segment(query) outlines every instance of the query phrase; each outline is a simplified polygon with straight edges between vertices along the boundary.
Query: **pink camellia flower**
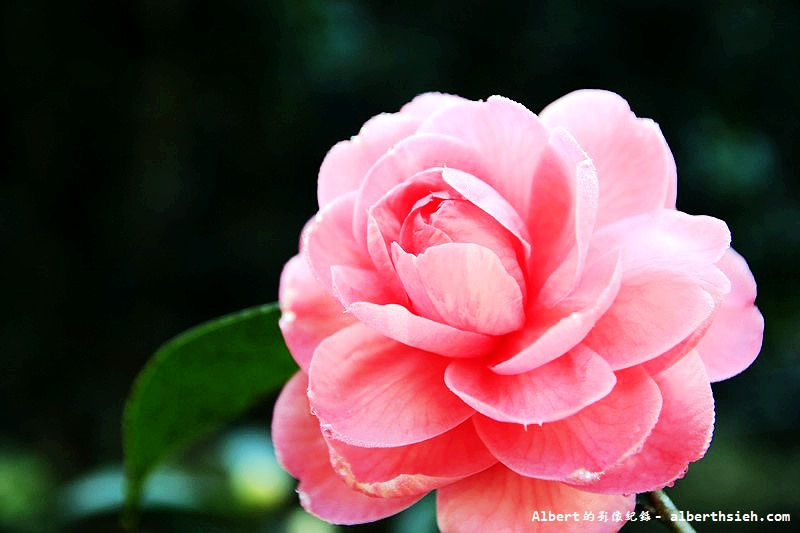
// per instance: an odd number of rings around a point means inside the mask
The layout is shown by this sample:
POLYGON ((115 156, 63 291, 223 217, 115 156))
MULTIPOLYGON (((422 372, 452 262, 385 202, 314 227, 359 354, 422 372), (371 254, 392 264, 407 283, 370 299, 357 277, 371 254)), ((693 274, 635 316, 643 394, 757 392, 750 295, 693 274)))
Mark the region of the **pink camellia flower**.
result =
POLYGON ((750 365, 760 349, 764 322, 754 303, 757 287, 744 259, 731 249, 727 224, 714 218, 676 211, 676 166, 657 124, 634 116, 624 99, 610 92, 587 90, 570 93, 536 114, 503 96, 477 102, 442 94, 422 94, 396 113, 372 117, 357 136, 334 146, 321 165, 318 187, 319 212, 303 230, 300 253, 286 264, 280 284, 281 330, 300 369, 276 401, 272 430, 279 461, 299 482, 300 501, 307 511, 331 523, 350 524, 377 520, 405 509, 435 488, 438 523, 442 531, 616 531, 623 521, 587 521, 584 514, 618 516, 633 510, 635 493, 660 489, 683 475, 689 463, 702 457, 709 445, 715 416, 710 382, 731 377, 750 365), (566 522, 537 521, 548 513, 575 513, 566 522))

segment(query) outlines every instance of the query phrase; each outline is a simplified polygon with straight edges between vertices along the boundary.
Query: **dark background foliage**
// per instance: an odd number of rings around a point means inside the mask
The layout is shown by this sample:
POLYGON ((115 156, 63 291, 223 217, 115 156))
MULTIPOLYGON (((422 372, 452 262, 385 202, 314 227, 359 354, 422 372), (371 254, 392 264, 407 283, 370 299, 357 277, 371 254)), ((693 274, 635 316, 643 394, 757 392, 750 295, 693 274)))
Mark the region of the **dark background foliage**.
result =
MULTIPOLYGON (((392 2, 293 0, 72 2, 10 1, 2 5, 2 123, 7 135, 0 161, 0 220, 3 314, 0 324, 0 529, 98 531, 115 526, 115 519, 80 515, 59 526, 49 512, 75 481, 121 459, 119 417, 133 378, 159 344, 189 326, 224 313, 276 299, 280 268, 296 251, 299 229, 315 211, 316 171, 329 146, 354 134, 372 114, 395 110, 418 93, 436 89, 478 99, 500 93, 536 110, 573 89, 596 86, 620 92, 638 114, 659 121, 679 165, 679 209, 724 218, 731 228, 735 246, 748 260, 759 284, 759 304, 767 320, 764 349, 756 364, 743 375, 715 386, 719 424, 711 451, 672 492, 680 507, 693 511, 793 512, 798 521, 798 395, 800 191, 797 175, 800 9, 792 2, 560 2, 392 2)), ((279 531, 285 511, 210 518, 168 510, 152 519, 151 531, 279 531)), ((266 429, 270 401, 247 418, 266 429)), ((730 531, 767 530, 738 523, 730 531)))

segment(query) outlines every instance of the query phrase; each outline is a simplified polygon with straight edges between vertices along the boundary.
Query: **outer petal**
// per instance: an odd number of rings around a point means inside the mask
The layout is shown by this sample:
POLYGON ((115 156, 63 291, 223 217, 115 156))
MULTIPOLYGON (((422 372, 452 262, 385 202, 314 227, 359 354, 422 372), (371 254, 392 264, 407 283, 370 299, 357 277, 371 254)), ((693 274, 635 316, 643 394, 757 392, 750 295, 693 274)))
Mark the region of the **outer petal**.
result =
POLYGON ((444 384, 443 375, 449 360, 445 358, 400 344, 361 324, 355 324, 325 339, 316 350, 309 371, 309 400, 326 434, 349 444, 364 447, 395 447, 419 442, 439 435, 455 427, 468 418, 474 411, 450 392, 444 384))
POLYGON ((676 278, 674 274, 667 272, 652 272, 638 275, 623 281, 616 299, 609 309, 596 323, 583 342, 606 359, 614 370, 627 368, 653 359, 673 348, 689 337, 694 331, 703 326, 714 311, 715 299, 699 285, 685 279, 676 278))
MULTIPOLYGON (((420 132, 443 134, 463 140, 478 153, 486 168, 486 173, 471 173, 481 178, 504 197, 521 214, 527 213, 535 169, 549 132, 536 116, 522 105, 503 97, 492 96, 485 102, 466 102, 453 106, 433 115, 420 126, 420 132)), ((467 169, 450 165, 454 168, 467 169)))
POLYGON ((607 363, 599 356, 588 349, 578 346, 575 350, 547 364, 525 373, 514 375, 499 375, 486 368, 484 364, 461 360, 455 361, 448 366, 445 375, 445 384, 466 403, 493 420, 500 422, 511 422, 524 425, 544 423, 562 419, 599 400, 609 393, 616 382, 616 378, 607 363))
POLYGON ((353 317, 344 313, 344 309, 341 304, 330 296, 313 274, 304 257, 298 255, 289 260, 282 271, 280 283, 279 298, 282 313, 279 324, 288 348, 300 367, 306 373, 314 351, 319 343, 326 337, 356 321, 353 317))
POLYGON ((621 288, 614 303, 587 337, 586 343, 607 359, 615 370, 654 359, 669 351, 653 368, 662 367, 688 351, 708 326, 719 301, 730 289, 730 282, 715 264, 729 247, 730 235, 725 223, 712 217, 692 216, 677 211, 664 210, 619 221, 597 231, 593 238, 590 258, 612 247, 620 247, 623 261, 621 288))
POLYGON ((352 489, 334 471, 329 461, 328 450, 321 433, 317 419, 309 413, 309 406, 305 393, 308 377, 299 371, 287 384, 276 402, 272 425, 272 433, 277 457, 281 465, 300 481, 298 492, 301 504, 308 512, 328 522, 339 524, 353 524, 374 521, 397 513, 419 500, 421 496, 408 496, 393 498, 374 498, 352 489))
POLYGON ((630 218, 597 231, 593 237, 590 254, 605 253, 609 248, 618 247, 622 250, 624 272, 626 276, 651 271, 667 271, 683 278, 692 280, 717 296, 725 295, 730 289, 730 283, 714 264, 719 260, 730 246, 730 233, 724 221, 706 216, 694 216, 672 210, 662 210, 657 212, 630 218))
POLYGON ((685 339, 659 356, 644 363, 640 367, 651 375, 656 375, 667 369, 690 352, 695 349, 699 341, 703 337, 716 316, 716 312, 708 317, 704 322, 685 339))
POLYGON ((324 208, 313 218, 307 224, 301 237, 301 251, 306 255, 315 274, 329 293, 333 296, 331 267, 337 265, 344 265, 365 268, 371 268, 371 262, 365 247, 354 239, 352 232, 353 207, 355 200, 355 192, 338 197, 324 208))
POLYGON ((731 292, 724 297, 709 329, 700 341, 696 348, 705 366, 711 381, 719 381, 734 376, 749 366, 760 351, 763 337, 764 323, 763 317, 754 303, 756 295, 756 284, 745 260, 737 253, 731 249, 716 264, 731 281, 731 292))
POLYGON ((674 209, 677 181, 675 164, 670 150, 657 124, 651 120, 637 118, 631 111, 626 101, 614 93, 594 90, 583 90, 571 93, 550 104, 540 114, 541 119, 551 127, 563 127, 569 131, 592 159, 597 170, 600 186, 600 204, 597 221, 598 227, 620 219, 665 207, 674 209))
POLYGON ((552 360, 570 350, 582 340, 612 303, 619 290, 621 276, 620 255, 618 250, 612 250, 593 263, 584 273, 581 283, 571 295, 563 300, 554 308, 544 308, 537 306, 528 309, 526 315, 527 322, 521 330, 507 336, 504 341, 495 351, 492 362, 498 362, 491 367, 493 371, 499 374, 516 374, 528 371, 552 360))
POLYGON ((534 250, 532 265, 533 287, 538 288, 545 279, 549 278, 539 297, 544 305, 553 305, 573 288, 580 278, 595 222, 598 205, 598 184, 594 166, 569 133, 561 128, 552 132, 536 169, 530 193, 531 198, 526 220, 534 250))
POLYGON ((654 377, 663 398, 663 405, 658 422, 641 450, 606 471, 599 479, 587 484, 578 483, 585 489, 610 494, 643 492, 660 489, 684 475, 689 463, 703 457, 710 443, 714 421, 714 404, 711 389, 702 363, 695 352, 691 352, 670 368, 654 377))
POLYGON ((362 448, 348 445, 332 438, 328 441, 332 463, 341 476, 354 488, 368 494, 383 497, 411 496, 425 493, 486 469, 497 462, 485 447, 475 431, 472 422, 468 420, 455 428, 431 439, 418 443, 396 448, 362 448))
POLYGON ((599 478, 602 472, 625 457, 638 451, 655 425, 662 405, 658 388, 652 379, 639 369, 618 373, 618 382, 613 391, 604 398, 571 416, 559 421, 526 427, 498 422, 477 414, 473 419, 479 434, 495 457, 515 472, 527 476, 562 481, 587 481, 599 478))
POLYGON ((444 533, 482 533, 488 531, 511 533, 611 532, 619 530, 625 522, 605 521, 584 521, 584 512, 589 511, 595 515, 604 510, 610 518, 618 511, 624 518, 625 512, 634 510, 635 495, 602 495, 585 492, 560 483, 522 477, 500 465, 496 466, 466 479, 439 489, 437 496, 437 519, 440 530, 444 533), (547 512, 571 516, 567 521, 541 521, 542 515, 548 516, 547 512))
POLYGON ((372 118, 363 125, 359 134, 346 141, 339 142, 329 151, 321 165, 318 178, 318 201, 321 209, 338 197, 358 189, 371 166, 396 143, 415 132, 421 120, 408 115, 396 114, 381 114, 372 118))
POLYGON ((436 92, 427 92, 419 95, 401 108, 401 113, 405 116, 409 116, 419 120, 424 120, 432 114, 453 105, 468 101, 464 98, 456 95, 436 92))

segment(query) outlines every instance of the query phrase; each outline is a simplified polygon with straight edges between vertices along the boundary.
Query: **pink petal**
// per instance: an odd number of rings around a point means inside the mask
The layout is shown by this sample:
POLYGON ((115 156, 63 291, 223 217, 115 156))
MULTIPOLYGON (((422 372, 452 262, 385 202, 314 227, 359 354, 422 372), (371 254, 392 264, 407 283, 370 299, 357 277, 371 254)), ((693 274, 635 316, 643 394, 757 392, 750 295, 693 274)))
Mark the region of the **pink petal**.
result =
POLYGON ((366 122, 357 136, 338 143, 329 151, 321 165, 318 180, 318 200, 320 208, 324 208, 335 199, 350 192, 357 190, 372 165, 396 143, 415 132, 421 120, 407 115, 394 113, 377 115, 366 122))
POLYGON ((466 171, 484 180, 514 207, 517 213, 527 214, 535 168, 548 135, 547 130, 536 116, 522 105, 503 97, 493 96, 485 102, 464 102, 434 114, 420 126, 419 133, 427 132, 446 135, 460 139, 465 142, 477 152, 486 169, 486 173, 477 173, 461 166, 451 165, 447 167, 466 171))
POLYGON ((392 290, 390 285, 384 283, 385 277, 378 274, 376 270, 344 266, 331 266, 333 289, 334 293, 343 306, 350 306, 353 302, 368 301, 374 303, 381 304, 399 301, 406 302, 405 294, 398 295, 392 290))
POLYGON ((523 245, 529 254, 530 246, 525 223, 509 202, 490 186, 476 177, 460 170, 451 168, 444 168, 441 174, 443 180, 458 193, 471 203, 490 215, 501 225, 517 238, 523 245))
POLYGON ((319 343, 326 337, 356 321, 353 317, 344 313, 342 305, 328 294, 312 272, 305 258, 299 255, 289 260, 284 267, 280 278, 279 300, 282 313, 279 325, 289 350, 301 369, 306 373, 314 351, 319 343))
POLYGON ((382 234, 380 226, 375 218, 370 215, 368 219, 367 240, 367 247, 374 266, 376 274, 380 273, 381 279, 381 284, 385 292, 396 295, 392 300, 396 303, 407 304, 408 299, 402 284, 396 274, 395 269, 390 253, 386 237, 382 234))
POLYGON ((368 219, 373 220, 387 248, 391 242, 400 240, 403 226, 407 219, 415 209, 416 204, 422 199, 434 194, 448 196, 446 183, 442 179, 442 168, 434 167, 422 171, 410 176, 404 181, 396 185, 380 198, 378 202, 371 206, 368 211, 368 219))
POLYGON ((626 101, 614 93, 594 90, 583 90, 571 93, 550 104, 540 114, 541 119, 551 127, 562 127, 569 131, 592 160, 596 168, 600 187, 600 202, 597 221, 599 227, 623 218, 662 208, 674 208, 677 180, 675 164, 670 150, 657 124, 651 120, 637 118, 631 111, 626 101))
POLYGON ((717 296, 725 295, 730 289, 730 282, 714 264, 723 256, 730 244, 730 232, 723 221, 707 216, 693 216, 674 210, 663 210, 630 218, 598 230, 593 236, 590 254, 603 253, 614 246, 622 249, 624 277, 637 273, 651 271, 673 272, 675 276, 693 280, 717 296))
POLYGON ((353 206, 355 201, 355 192, 338 197, 321 210, 317 215, 308 222, 301 237, 301 251, 306 255, 315 274, 329 293, 333 296, 331 267, 335 265, 344 265, 370 269, 371 263, 365 247, 354 239, 352 231, 353 206))
MULTIPOLYGON (((685 339, 659 356, 646 362, 640 366, 651 375, 655 375, 667 369, 690 352, 695 349, 697 344, 704 335, 715 318, 716 312, 710 315, 685 339)), ((716 306, 719 307, 719 301, 716 306)))
POLYGON ((730 234, 724 222, 710 217, 692 216, 673 210, 663 210, 626 219, 605 227, 595 232, 589 257, 615 246, 621 250, 623 261, 623 280, 618 298, 587 339, 587 344, 606 357, 615 369, 647 361, 648 371, 657 371, 666 367, 693 348, 713 319, 713 311, 730 288, 730 282, 715 264, 729 246, 730 234))
POLYGON ((358 189, 373 164, 396 144, 405 138, 415 133, 421 121, 434 112, 466 100, 457 96, 434 93, 427 93, 417 97, 403 107, 399 113, 386 113, 375 116, 365 123, 358 134, 349 140, 337 143, 328 153, 323 161, 319 172, 318 187, 318 201, 321 209, 340 196, 358 189))
POLYGON ((715 299, 698 284, 675 276, 672 272, 653 272, 636 274, 623 281, 616 298, 608 310, 596 323, 584 340, 584 344, 604 357, 614 370, 630 367, 655 358, 676 346, 704 324, 714 311, 715 299))
POLYGON ((368 210, 367 227, 367 247, 376 271, 380 273, 383 279, 382 285, 390 292, 400 295, 394 301, 401 304, 405 304, 406 300, 403 287, 396 275, 394 266, 389 250, 392 243, 401 239, 401 232, 405 219, 414 208, 419 199, 445 185, 441 178, 441 169, 435 168, 426 170, 415 175, 396 187, 368 210))
POLYGON ((449 365, 445 373, 445 384, 466 403, 484 415, 499 422, 511 422, 525 425, 538 424, 563 419, 606 396, 614 386, 616 378, 607 363, 597 354, 579 346, 572 351, 547 364, 525 373, 514 375, 502 375, 494 373, 483 364, 471 361, 457 360, 449 365))
POLYGON ((459 139, 442 135, 430 134, 416 134, 401 141, 375 163, 361 184, 355 206, 353 226, 355 235, 366 237, 367 220, 369 208, 377 203, 386 193, 399 184, 428 169, 449 167, 460 169, 478 176, 484 175, 479 157, 475 151, 459 139))
POLYGON ((421 120, 428 118, 431 114, 456 104, 468 101, 460 96, 435 92, 427 92, 419 95, 402 107, 400 112, 405 116, 410 116, 416 119, 421 120))
POLYGON ((416 286, 424 292, 426 306, 433 306, 437 316, 427 317, 436 320, 441 316, 441 321, 458 329, 490 335, 501 335, 519 328, 524 321, 523 294, 517 281, 505 270, 501 261, 492 251, 480 245, 469 243, 445 243, 430 248, 416 257, 410 256, 407 262, 397 261, 398 273, 408 292, 416 286))
POLYGON ((416 315, 403 306, 395 304, 380 305, 368 302, 355 302, 347 308, 358 320, 396 341, 419 349, 454 358, 483 356, 497 344, 496 337, 458 329, 448 325, 416 315))
POLYGON ((441 434, 466 420, 474 411, 450 392, 444 384, 443 375, 449 359, 415 349, 396 342, 361 324, 355 324, 325 339, 317 348, 309 370, 309 398, 324 430, 332 437, 356 446, 367 447, 395 447, 419 442, 441 434))
POLYGON ((530 255, 530 244, 525 240, 526 230, 510 206, 483 182, 466 173, 452 169, 441 169, 435 180, 423 173, 416 176, 387 195, 371 210, 371 214, 380 221, 381 232, 386 240, 398 241, 404 251, 417 255, 434 245, 454 242, 478 244, 491 250, 501 261, 505 270, 514 277, 524 294, 526 285, 524 270, 530 255), (390 206, 395 207, 394 212, 407 214, 401 223, 385 212, 390 206), (416 194, 404 200, 402 208, 394 196, 406 196, 412 189, 416 194), (398 233, 396 225, 400 226, 398 233))
POLYGON ((308 512, 328 522, 339 524, 353 524, 374 521, 398 513, 420 499, 420 495, 391 498, 374 498, 352 489, 334 471, 329 460, 329 452, 321 433, 318 421, 310 412, 306 396, 307 376, 299 371, 287 384, 276 401, 272 424, 272 435, 278 461, 292 475, 301 480, 297 490, 302 505, 308 512))
MULTIPOLYGON (((501 260, 506 271, 514 277, 521 288, 525 288, 525 275, 522 268, 530 253, 530 246, 525 239, 526 231, 521 221, 508 203, 487 185, 470 174, 449 168, 431 168, 415 174, 394 188, 368 210, 367 243, 370 254, 377 269, 391 271, 392 260, 387 250, 397 241, 406 252, 417 254, 434 245, 452 241, 479 244, 492 250, 501 260)), ((394 287, 396 279, 385 276, 385 283, 394 287)))
MULTIPOLYGON (((409 301, 409 306, 414 313, 436 322, 447 324, 446 320, 440 315, 429 294, 421 272, 417 265, 417 258, 414 254, 405 252, 397 242, 392 242, 392 261, 398 277, 409 301)), ((455 323, 448 325, 456 327, 455 323)))
MULTIPOLYGON (((478 414, 473 419, 479 434, 495 457, 515 472, 525 476, 562 481, 587 481, 596 479, 607 469, 629 455, 638 451, 655 425, 661 409, 661 397, 655 382, 639 369, 617 373, 617 383, 611 393, 593 404, 562 420, 528 427, 496 421, 478 414)), ((562 387, 562 395, 570 392, 562 387)))
POLYGON ((729 378, 741 372, 751 364, 760 351, 763 337, 764 323, 763 317, 754 303, 756 295, 756 284, 745 260, 731 248, 717 264, 731 281, 731 292, 724 297, 709 329, 700 341, 696 348, 704 364, 712 382, 729 378))
POLYGON ((619 290, 621 274, 619 251, 613 250, 600 258, 585 270, 580 283, 575 291, 553 308, 533 307, 526 312, 526 323, 520 331, 508 335, 494 353, 492 370, 499 374, 517 374, 529 371, 556 358, 570 350, 582 340, 612 303, 619 290))
POLYGON ((420 495, 486 469, 497 462, 478 437, 471 421, 467 421, 453 429, 431 439, 414 444, 393 448, 360 448, 332 439, 328 441, 333 465, 342 477, 354 488, 368 494, 383 497, 394 497, 420 495))
POLYGON ((618 511, 624 520, 625 513, 633 510, 635 503, 635 495, 601 495, 582 491, 561 483, 523 477, 512 472, 501 465, 497 465, 478 474, 440 489, 437 495, 437 516, 438 526, 443 533, 461 532, 548 533, 572 532, 577 533, 618 531, 625 522, 612 520, 614 513, 618 511), (601 512, 606 512, 608 521, 584 521, 584 512, 590 512, 596 517, 601 512), (548 513, 570 515, 566 520, 540 521, 543 516, 549 517, 548 513))
MULTIPOLYGON (((711 440, 714 422, 714 403, 711 390, 703 364, 696 352, 692 352, 670 368, 654 377, 663 399, 663 405, 658 422, 640 451, 607 470, 599 479, 580 488, 609 494, 643 492, 660 489, 684 475, 689 463, 703 457, 711 440)), ((633 415, 632 421, 640 421, 637 416, 633 415)))
POLYGON ((579 280, 595 222, 598 203, 598 185, 594 167, 572 137, 562 128, 552 132, 536 169, 530 193, 531 197, 530 206, 526 220, 534 250, 533 264, 534 276, 533 286, 538 287, 546 278, 551 277, 539 298, 547 305, 552 305, 569 292, 579 280))

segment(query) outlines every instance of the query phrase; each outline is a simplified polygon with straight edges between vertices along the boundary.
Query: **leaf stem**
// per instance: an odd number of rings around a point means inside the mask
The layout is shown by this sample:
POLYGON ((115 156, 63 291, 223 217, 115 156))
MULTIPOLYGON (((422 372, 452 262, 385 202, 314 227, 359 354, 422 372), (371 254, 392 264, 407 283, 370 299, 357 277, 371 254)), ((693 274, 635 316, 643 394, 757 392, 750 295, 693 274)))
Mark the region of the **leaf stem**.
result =
POLYGON ((658 519, 671 530, 678 533, 696 533, 695 529, 687 521, 674 521, 670 519, 671 515, 680 515, 680 511, 663 490, 659 490, 645 493, 644 495, 648 502, 655 512, 655 515, 659 517, 658 519))

